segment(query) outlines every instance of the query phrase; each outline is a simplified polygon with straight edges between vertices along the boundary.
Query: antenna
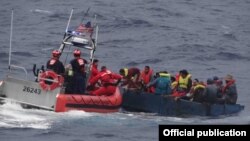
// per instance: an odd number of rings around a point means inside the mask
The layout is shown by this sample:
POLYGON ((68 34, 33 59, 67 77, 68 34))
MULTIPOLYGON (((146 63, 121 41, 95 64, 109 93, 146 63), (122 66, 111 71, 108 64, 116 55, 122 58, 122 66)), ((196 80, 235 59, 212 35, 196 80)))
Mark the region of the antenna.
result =
POLYGON ((9 62, 8 67, 10 73, 11 64, 11 60, 12 46, 12 40, 13 26, 13 19, 14 11, 12 8, 11 17, 11 21, 10 34, 10 42, 9 55, 9 62))
POLYGON ((68 39, 70 36, 66 38, 65 38, 68 32, 69 25, 73 14, 74 9, 72 9, 69 17, 67 25, 65 31, 64 35, 63 40, 59 48, 59 51, 62 52, 63 52, 65 46, 64 41, 68 39))
POLYGON ((68 32, 68 28, 73 14, 73 10, 75 9, 72 9, 71 12, 67 25, 65 32, 66 34, 68 32))

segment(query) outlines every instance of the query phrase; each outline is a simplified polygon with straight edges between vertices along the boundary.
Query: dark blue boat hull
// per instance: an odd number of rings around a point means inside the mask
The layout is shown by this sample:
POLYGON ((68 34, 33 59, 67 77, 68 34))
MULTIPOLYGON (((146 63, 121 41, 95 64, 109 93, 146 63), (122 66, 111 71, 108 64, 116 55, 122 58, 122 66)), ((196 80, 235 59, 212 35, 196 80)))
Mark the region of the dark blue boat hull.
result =
POLYGON ((151 94, 138 92, 128 91, 124 91, 123 94, 123 100, 122 107, 127 111, 148 112, 152 113, 156 113, 160 115, 169 116, 183 116, 187 115, 208 116, 213 116, 228 115, 237 113, 244 109, 244 107, 245 106, 237 104, 233 105, 224 104, 226 105, 218 104, 212 104, 214 105, 205 104, 183 100, 182 99, 177 101, 175 100, 171 97, 165 97, 151 94))

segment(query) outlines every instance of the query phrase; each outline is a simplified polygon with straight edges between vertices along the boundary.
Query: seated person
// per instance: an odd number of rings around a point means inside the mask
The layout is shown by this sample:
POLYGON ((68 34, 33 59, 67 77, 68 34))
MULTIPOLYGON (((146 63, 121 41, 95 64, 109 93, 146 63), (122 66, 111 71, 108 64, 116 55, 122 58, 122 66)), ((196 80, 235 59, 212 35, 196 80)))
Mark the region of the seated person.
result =
POLYGON ((176 89, 173 93, 172 96, 175 97, 182 97, 186 95, 190 90, 192 86, 192 83, 191 74, 189 74, 187 70, 181 70, 178 76, 177 81, 178 83, 176 89))
POLYGON ((209 78, 208 80, 207 78, 207 85, 205 89, 204 100, 202 101, 208 103, 213 104, 217 102, 217 98, 218 90, 217 86, 215 84, 213 79, 209 78))
POLYGON ((223 88, 222 91, 223 96, 220 100, 219 98, 219 103, 234 104, 236 104, 238 96, 237 89, 236 85, 235 80, 234 80, 232 75, 228 74, 224 79, 226 84, 223 88))
POLYGON ((201 81, 200 83, 198 79, 194 79, 193 84, 189 93, 189 94, 186 95, 186 96, 191 98, 193 100, 191 101, 199 102, 203 102, 204 100, 205 86, 201 81))

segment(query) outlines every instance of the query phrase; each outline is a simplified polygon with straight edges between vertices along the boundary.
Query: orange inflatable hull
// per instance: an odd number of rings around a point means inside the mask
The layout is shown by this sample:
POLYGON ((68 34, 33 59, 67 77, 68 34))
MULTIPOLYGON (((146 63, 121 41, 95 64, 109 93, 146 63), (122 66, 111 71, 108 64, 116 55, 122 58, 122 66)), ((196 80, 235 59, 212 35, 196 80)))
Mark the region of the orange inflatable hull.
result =
POLYGON ((122 96, 118 87, 117 87, 115 92, 113 95, 109 96, 100 96, 84 95, 64 94, 58 94, 57 97, 55 108, 55 112, 65 112, 71 110, 82 110, 88 112, 108 113, 111 112, 118 112, 122 102, 122 96))

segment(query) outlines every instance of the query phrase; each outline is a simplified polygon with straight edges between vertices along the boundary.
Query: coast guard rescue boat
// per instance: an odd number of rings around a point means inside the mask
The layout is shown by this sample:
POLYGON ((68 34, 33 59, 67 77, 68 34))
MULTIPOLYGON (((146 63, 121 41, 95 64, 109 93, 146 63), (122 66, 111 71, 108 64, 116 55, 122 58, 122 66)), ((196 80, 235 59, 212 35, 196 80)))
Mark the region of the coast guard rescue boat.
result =
MULTIPOLYGON (((48 70, 44 70, 44 68, 42 65, 41 69, 36 69, 36 65, 34 65, 33 70, 34 74, 36 77, 36 81, 31 81, 26 78, 28 74, 24 67, 18 66, 11 64, 11 47, 13 15, 13 11, 12 10, 11 26, 9 62, 9 72, 4 80, 0 82, 0 98, 1 102, 7 100, 13 101, 21 104, 26 107, 34 107, 48 110, 52 110, 56 112, 63 112, 71 110, 83 110, 89 112, 100 112, 104 113, 109 112, 117 112, 121 105, 122 101, 122 97, 119 88, 117 87, 113 95, 107 96, 96 96, 84 94, 83 95, 75 94, 66 94, 65 91, 64 78, 52 71, 48 70), (11 74, 13 68, 18 69, 22 69, 25 73, 26 79, 22 79, 14 77, 11 74)), ((71 19, 73 13, 73 9, 72 10, 68 22, 64 38, 59 49, 63 54, 66 46, 70 52, 70 48, 87 49, 90 51, 90 57, 91 63, 94 59, 94 53, 97 47, 98 27, 96 24, 94 26, 88 27, 82 23, 78 26, 76 30, 69 31, 68 29, 71 19), (95 38, 92 38, 92 35, 95 30, 95 38)), ((87 76, 89 76, 91 71, 90 70, 91 67, 89 62, 87 76)))

